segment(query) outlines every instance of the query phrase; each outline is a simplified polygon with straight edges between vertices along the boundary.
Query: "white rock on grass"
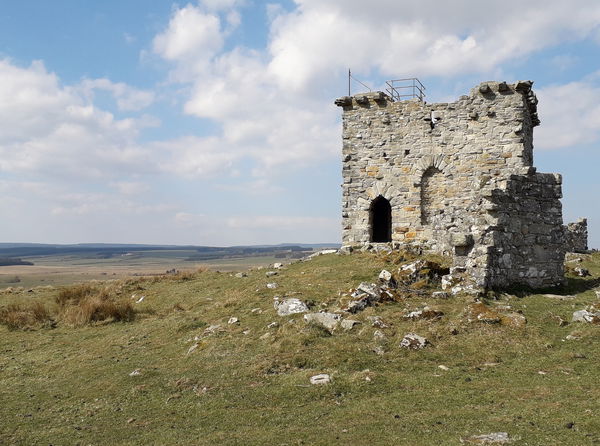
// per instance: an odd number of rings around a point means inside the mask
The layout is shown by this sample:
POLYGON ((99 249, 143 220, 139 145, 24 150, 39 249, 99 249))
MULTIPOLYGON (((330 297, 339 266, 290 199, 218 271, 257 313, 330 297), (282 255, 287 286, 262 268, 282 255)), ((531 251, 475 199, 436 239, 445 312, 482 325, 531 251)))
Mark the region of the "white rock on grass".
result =
POLYGON ((242 278, 247 277, 247 273, 243 272, 239 272, 235 274, 235 277, 238 278, 242 278))
POLYGON ((407 333, 404 337, 400 343, 400 347, 411 349, 421 349, 426 347, 429 343, 427 339, 414 333, 407 333))
POLYGON ((346 319, 344 319, 341 323, 341 328, 347 331, 351 330, 355 327, 353 326, 360 324, 360 322, 356 320, 346 319))
POLYGON ((269 289, 276 289, 278 287, 277 283, 273 282, 271 283, 267 283, 266 287, 269 289))
POLYGON ((324 249, 326 250, 322 250, 309 255, 304 259, 309 260, 322 255, 334 254, 338 252, 338 250, 336 249, 324 249))
POLYGON ((388 324, 383 321, 383 319, 379 316, 368 316, 367 318, 371 323, 373 327, 382 328, 388 328, 389 326, 388 324))
POLYGON ((232 317, 228 320, 228 324, 239 324, 239 319, 236 317, 232 317))
POLYGON ((310 383, 314 385, 317 385, 328 384, 331 382, 331 378, 329 374, 317 374, 319 375, 312 376, 310 379, 310 383))
POLYGON ((392 273, 384 269, 380 273, 378 277, 381 282, 388 286, 393 288, 396 286, 396 282, 393 278, 392 273))
POLYGON ((276 275, 279 273, 276 271, 268 271, 265 273, 266 277, 271 277, 276 275))
POLYGON ((432 298, 439 299, 445 299, 449 298, 449 294, 447 292, 443 291, 434 291, 431 295, 432 298))
POLYGON ((340 323, 341 319, 340 315, 333 313, 321 312, 323 313, 309 313, 304 315, 304 320, 308 323, 313 323, 323 327, 330 331, 330 332, 336 329, 340 323))
POLYGON ((572 317, 572 322, 596 323, 600 323, 600 311, 591 312, 587 309, 575 311, 572 317))
POLYGON ((385 334, 380 330, 375 330, 373 335, 374 339, 382 340, 386 338, 385 334))
POLYGON ((130 373, 129 372, 129 376, 134 377, 134 376, 138 376, 142 374, 140 369, 136 369, 130 373))
POLYGON ((492 433, 472 436, 464 439, 460 439, 461 443, 473 444, 484 445, 502 445, 511 443, 512 441, 509 436, 507 432, 496 432, 492 433))
POLYGON ((273 264, 273 268, 278 269, 282 268, 283 267, 283 263, 278 262, 273 264))
POLYGON ((289 298, 282 301, 276 300, 274 302, 274 308, 276 309, 279 316, 287 316, 292 314, 303 313, 308 312, 308 308, 305 303, 300 300, 296 298, 289 298))

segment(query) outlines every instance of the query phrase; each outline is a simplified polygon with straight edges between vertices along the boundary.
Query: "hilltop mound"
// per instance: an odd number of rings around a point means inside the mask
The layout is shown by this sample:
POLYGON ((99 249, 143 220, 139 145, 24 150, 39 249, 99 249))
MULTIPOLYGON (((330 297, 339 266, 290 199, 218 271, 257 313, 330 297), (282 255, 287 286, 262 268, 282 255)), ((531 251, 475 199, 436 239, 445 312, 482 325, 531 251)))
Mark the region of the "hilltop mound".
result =
POLYGON ((453 283, 442 285, 441 276, 445 276, 443 259, 413 258, 404 254, 329 254, 273 269, 256 269, 237 274, 205 271, 154 278, 97 283, 77 293, 57 289, 9 290, 0 295, 0 313, 13 309, 44 308, 43 324, 31 318, 23 327, 0 325, 2 401, 0 443, 19 444, 392 444, 420 445, 443 444, 590 444, 600 441, 598 373, 599 327, 595 322, 600 255, 580 255, 569 263, 569 284, 551 294, 491 293, 484 297, 467 294, 453 283), (74 305, 96 296, 102 302, 127 303, 134 311, 120 320, 109 312, 98 318, 68 319, 60 305, 74 305), (590 270, 591 276, 577 277, 575 268, 590 270), (572 323, 573 313, 579 310, 580 321, 572 323))

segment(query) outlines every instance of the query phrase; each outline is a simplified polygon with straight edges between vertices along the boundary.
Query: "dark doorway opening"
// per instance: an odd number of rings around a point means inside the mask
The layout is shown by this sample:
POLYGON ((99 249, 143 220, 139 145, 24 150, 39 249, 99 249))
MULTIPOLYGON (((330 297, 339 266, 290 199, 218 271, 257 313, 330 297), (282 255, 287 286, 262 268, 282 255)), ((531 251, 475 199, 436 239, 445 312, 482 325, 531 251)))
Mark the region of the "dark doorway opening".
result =
POLYGON ((391 242, 391 226, 392 222, 391 215, 391 206, 388 200, 381 196, 379 196, 372 201, 370 209, 371 242, 391 242))

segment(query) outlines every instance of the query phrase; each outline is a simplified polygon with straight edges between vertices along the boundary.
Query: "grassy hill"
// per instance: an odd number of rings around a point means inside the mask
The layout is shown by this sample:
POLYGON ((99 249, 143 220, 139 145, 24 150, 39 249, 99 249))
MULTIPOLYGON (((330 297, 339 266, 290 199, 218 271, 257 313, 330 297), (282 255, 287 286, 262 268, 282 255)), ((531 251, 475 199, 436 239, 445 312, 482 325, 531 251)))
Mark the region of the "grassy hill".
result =
POLYGON ((155 278, 139 278, 62 288, 9 289, 0 294, 0 444, 70 444, 93 445, 119 444, 362 445, 457 445, 477 441, 473 436, 495 432, 507 432, 513 445, 583 445, 600 443, 600 325, 570 322, 572 313, 598 301, 594 288, 600 284, 600 254, 580 256, 592 277, 570 277, 568 285, 552 295, 492 293, 476 305, 473 296, 455 296, 444 300, 430 297, 439 285, 433 280, 420 280, 394 293, 392 297, 357 314, 343 316, 361 322, 349 331, 338 327, 332 332, 318 325, 304 323, 303 314, 279 317, 273 305, 274 296, 294 297, 309 303, 312 311, 336 309, 348 299, 347 292, 364 281, 375 283, 382 268, 397 274, 398 267, 411 260, 397 255, 355 254, 347 256, 325 255, 286 266, 267 278, 265 269, 253 269, 243 277, 208 270, 155 278), (426 337, 430 343, 424 350, 403 349, 399 344, 407 332, 426 337), (433 319, 406 319, 407 313, 427 306, 444 315, 433 319), (329 384, 311 386, 309 377, 323 372, 332 376, 329 384), (267 288, 267 283, 276 283, 278 288, 267 288))

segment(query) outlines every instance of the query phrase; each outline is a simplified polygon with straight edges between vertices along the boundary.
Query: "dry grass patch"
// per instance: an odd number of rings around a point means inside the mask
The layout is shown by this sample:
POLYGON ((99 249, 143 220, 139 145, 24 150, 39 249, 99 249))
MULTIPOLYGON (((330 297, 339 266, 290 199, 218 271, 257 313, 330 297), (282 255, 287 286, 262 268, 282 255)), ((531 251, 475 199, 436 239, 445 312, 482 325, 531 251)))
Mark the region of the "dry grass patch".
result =
POLYGON ((75 326, 81 326, 96 322, 107 321, 132 321, 135 317, 135 311, 132 306, 131 302, 123 298, 119 298, 107 287, 99 287, 92 284, 79 284, 64 288, 60 291, 56 298, 56 302, 59 306, 59 318, 67 324, 75 326))
POLYGON ((39 302, 26 305, 12 304, 4 308, 0 309, 0 323, 7 326, 10 329, 29 329, 54 325, 54 321, 47 307, 43 304, 39 302))

